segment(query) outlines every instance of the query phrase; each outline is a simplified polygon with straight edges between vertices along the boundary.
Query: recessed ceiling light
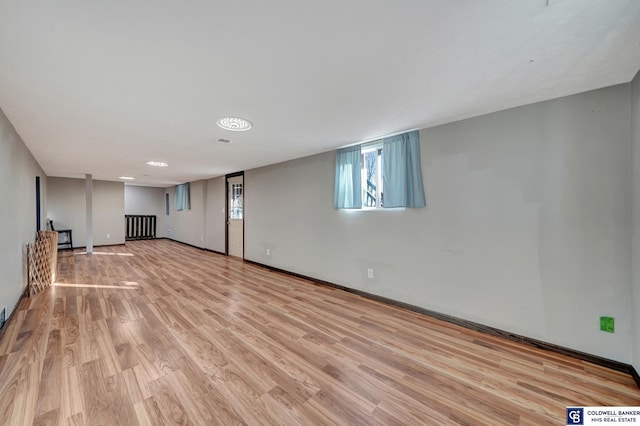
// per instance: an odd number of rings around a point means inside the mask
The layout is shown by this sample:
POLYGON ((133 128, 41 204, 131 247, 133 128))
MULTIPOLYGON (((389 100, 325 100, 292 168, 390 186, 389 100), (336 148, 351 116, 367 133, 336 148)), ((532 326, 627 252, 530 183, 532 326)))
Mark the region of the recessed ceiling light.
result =
POLYGON ((145 163, 148 165, 158 167, 166 167, 169 165, 165 162, 155 161, 149 161, 145 163))
POLYGON ((224 143, 226 144, 231 142, 231 140, 222 138, 221 138, 217 140, 219 141, 217 142, 224 143))
POLYGON ((135 180, 135 178, 134 177, 126 176, 120 176, 119 179, 126 180, 135 180))
POLYGON ((217 125, 222 128, 227 130, 236 131, 245 131, 251 129, 253 126, 251 122, 245 119, 237 117, 223 117, 217 121, 217 125))

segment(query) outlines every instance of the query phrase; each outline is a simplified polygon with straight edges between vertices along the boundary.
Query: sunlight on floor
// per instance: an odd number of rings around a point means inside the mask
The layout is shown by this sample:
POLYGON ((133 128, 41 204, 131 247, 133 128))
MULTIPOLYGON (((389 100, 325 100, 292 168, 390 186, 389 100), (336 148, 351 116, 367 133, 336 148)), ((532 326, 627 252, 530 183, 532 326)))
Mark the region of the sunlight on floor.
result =
POLYGON ((94 284, 72 283, 54 283, 50 286, 57 287, 64 287, 87 288, 117 289, 134 290, 141 288, 137 282, 127 281, 122 281, 121 284, 123 285, 110 285, 94 284))
MULTIPOLYGON (((134 254, 130 253, 125 253, 105 252, 93 252, 92 255, 97 255, 122 256, 126 256, 131 257, 135 256, 134 254)), ((84 252, 74 252, 73 254, 74 256, 81 255, 87 255, 86 251, 84 252)))

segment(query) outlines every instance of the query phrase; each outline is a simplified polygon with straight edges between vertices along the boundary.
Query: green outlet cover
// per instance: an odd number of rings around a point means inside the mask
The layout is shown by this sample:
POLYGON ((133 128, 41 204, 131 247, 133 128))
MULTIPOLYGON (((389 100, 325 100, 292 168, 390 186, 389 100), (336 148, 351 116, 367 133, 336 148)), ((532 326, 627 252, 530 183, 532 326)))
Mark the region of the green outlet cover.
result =
POLYGON ((614 333, 614 319, 615 318, 611 317, 602 316, 601 318, 600 316, 600 330, 605 332, 614 333))

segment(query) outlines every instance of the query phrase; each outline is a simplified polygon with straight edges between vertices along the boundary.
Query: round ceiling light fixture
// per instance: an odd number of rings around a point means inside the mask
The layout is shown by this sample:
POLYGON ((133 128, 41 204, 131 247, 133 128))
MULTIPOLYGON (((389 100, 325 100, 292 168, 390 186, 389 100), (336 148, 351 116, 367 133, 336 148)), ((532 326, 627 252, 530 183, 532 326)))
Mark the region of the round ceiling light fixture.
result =
POLYGON ((223 117, 217 121, 217 125, 222 128, 227 130, 234 131, 246 131, 252 128, 253 124, 249 121, 245 119, 238 117, 223 117))
POLYGON ((151 166, 158 167, 166 167, 169 165, 165 162, 155 161, 147 161, 146 164, 151 166))
POLYGON ((124 180, 135 180, 135 178, 130 176, 120 176, 119 179, 124 180))

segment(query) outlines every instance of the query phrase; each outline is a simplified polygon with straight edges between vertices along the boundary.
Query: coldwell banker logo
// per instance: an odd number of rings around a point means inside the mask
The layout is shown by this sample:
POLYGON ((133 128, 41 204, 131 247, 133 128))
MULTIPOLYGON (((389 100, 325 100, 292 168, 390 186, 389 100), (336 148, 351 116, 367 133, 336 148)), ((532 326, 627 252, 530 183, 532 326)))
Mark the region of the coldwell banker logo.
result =
POLYGON ((583 412, 584 408, 572 407, 567 407, 566 410, 566 425, 584 425, 583 412))

